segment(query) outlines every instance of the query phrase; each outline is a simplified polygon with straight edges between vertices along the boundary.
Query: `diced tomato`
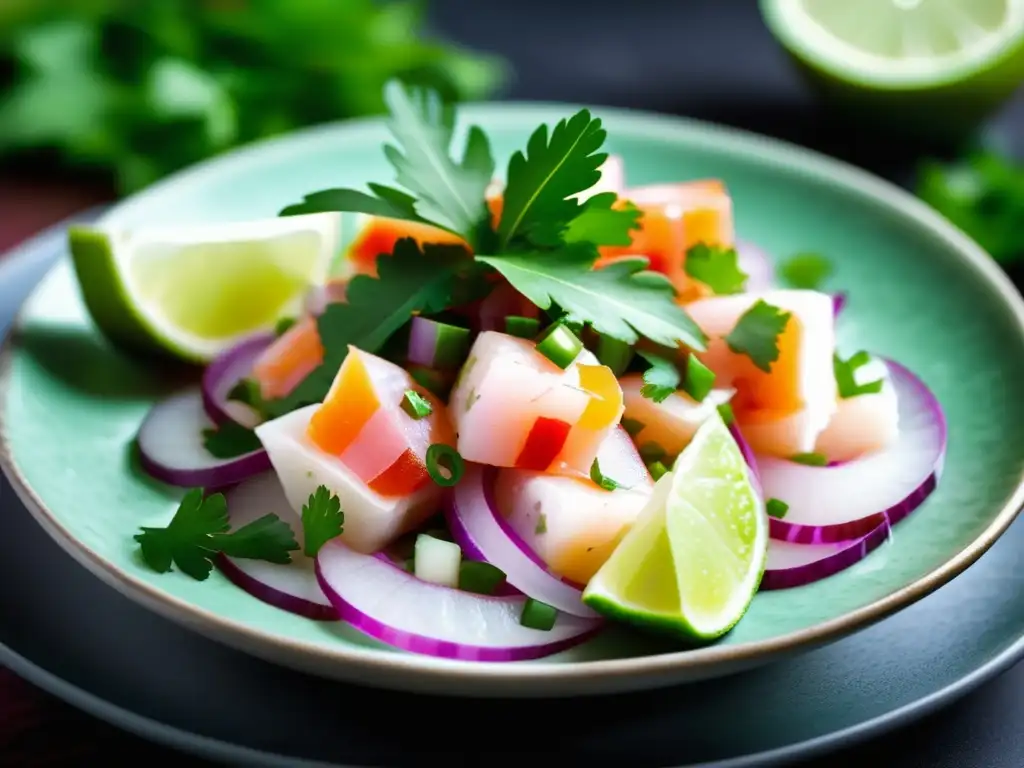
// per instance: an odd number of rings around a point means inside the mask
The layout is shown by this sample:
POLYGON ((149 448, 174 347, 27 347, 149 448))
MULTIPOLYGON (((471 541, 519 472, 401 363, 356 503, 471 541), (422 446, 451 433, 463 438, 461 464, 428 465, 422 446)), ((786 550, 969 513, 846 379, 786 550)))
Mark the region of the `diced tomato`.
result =
POLYGON ((538 417, 528 435, 524 445, 516 461, 516 468, 543 471, 547 469, 557 457, 561 451, 571 431, 572 425, 566 422, 556 419, 544 417, 538 417))
POLYGON ((267 348, 260 356, 253 368, 253 378, 259 383, 261 394, 266 400, 285 397, 310 373, 323 362, 324 351, 320 339, 315 318, 307 317, 299 321, 267 348))

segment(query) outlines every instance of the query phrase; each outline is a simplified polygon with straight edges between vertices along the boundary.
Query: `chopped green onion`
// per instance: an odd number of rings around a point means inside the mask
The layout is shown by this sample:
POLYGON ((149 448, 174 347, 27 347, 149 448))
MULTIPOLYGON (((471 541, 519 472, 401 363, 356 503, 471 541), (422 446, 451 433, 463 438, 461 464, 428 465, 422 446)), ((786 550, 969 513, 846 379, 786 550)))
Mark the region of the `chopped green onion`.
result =
POLYGON ((451 377, 448 373, 439 371, 421 366, 409 366, 408 371, 415 382, 433 394, 443 399, 446 399, 451 389, 451 377))
POLYGON ((536 535, 541 535, 547 533, 547 519, 545 514, 541 513, 538 518, 534 530, 536 535))
POLYGON ((559 612, 554 607, 531 598, 527 598, 519 622, 526 627, 549 632, 554 626, 559 612))
POLYGON ((688 357, 682 389, 697 402, 702 402, 712 389, 715 379, 715 374, 699 360, 691 352, 688 357))
POLYGON ((790 457, 790 461, 810 466, 826 466, 828 463, 827 457, 822 454, 810 452, 796 454, 790 457))
POLYGON ((469 329, 440 322, 432 321, 436 329, 436 343, 434 354, 433 367, 440 369, 455 368, 461 365, 465 360, 470 347, 471 333, 469 329))
POLYGON ((500 569, 487 562, 468 560, 462 560, 460 564, 458 588, 464 591, 485 595, 493 595, 500 584, 505 580, 506 576, 500 569))
POLYGON ((536 343, 536 350, 560 368, 565 369, 576 359, 583 347, 582 341, 564 323, 560 321, 551 325, 544 333, 536 343))
POLYGON ((731 426, 735 420, 735 416, 730 403, 723 403, 717 406, 718 412, 726 426, 731 426))
POLYGON ((774 498, 769 498, 766 503, 766 511, 769 516, 779 519, 783 519, 788 511, 789 505, 781 500, 774 498))
POLYGON ((644 423, 638 420, 625 417, 621 419, 621 425, 631 437, 637 437, 642 430, 647 426, 644 423))
POLYGON ((599 361, 611 369, 615 376, 621 376, 627 369, 635 354, 632 346, 617 339, 601 334, 598 339, 596 354, 599 361))
POLYGON ((433 409, 429 401, 417 392, 413 390, 405 390, 401 404, 402 409, 412 418, 418 420, 428 417, 433 413, 433 409))
POLYGON ((653 479, 657 481, 669 471, 665 464, 660 461, 654 461, 648 465, 648 469, 653 479))
POLYGON ((647 463, 663 460, 667 455, 666 450, 659 444, 652 441, 644 444, 638 448, 641 458, 647 463))
POLYGON ((598 459, 595 457, 590 470, 590 478, 594 483, 604 490, 609 491, 614 491, 620 487, 618 483, 612 479, 604 475, 601 471, 598 459))
POLYGON ((426 453, 425 460, 427 470, 432 480, 441 487, 451 487, 456 485, 461 479, 465 471, 465 462, 455 448, 443 443, 436 443, 429 446, 426 453), (447 470, 447 475, 443 472, 447 470))
POLYGON ((505 320, 505 332, 509 335, 526 339, 532 339, 536 337, 540 329, 540 323, 538 319, 519 316, 508 316, 505 320))
POLYGON ((277 322, 274 329, 274 334, 279 337, 283 335, 294 326, 297 321, 295 318, 286 317, 284 318, 280 318, 277 322))

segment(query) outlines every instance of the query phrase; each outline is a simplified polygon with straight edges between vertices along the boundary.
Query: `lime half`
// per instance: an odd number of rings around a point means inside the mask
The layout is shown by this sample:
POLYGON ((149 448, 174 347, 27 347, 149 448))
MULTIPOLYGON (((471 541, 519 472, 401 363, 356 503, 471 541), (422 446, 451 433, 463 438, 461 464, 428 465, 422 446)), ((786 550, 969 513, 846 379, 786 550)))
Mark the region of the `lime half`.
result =
POLYGON ((721 418, 716 415, 701 426, 690 444, 678 458, 672 471, 658 481, 651 499, 640 518, 585 589, 583 599, 587 605, 611 618, 693 639, 712 640, 729 631, 743 615, 759 585, 764 569, 768 536, 767 517, 758 491, 752 485, 744 458, 721 418))
POLYGON ((168 355, 202 364, 249 334, 271 328, 280 318, 298 313, 309 286, 323 282, 338 248, 340 235, 339 217, 332 213, 225 224, 115 232, 85 227, 72 228, 69 237, 73 262, 86 306, 100 330, 114 343, 138 352, 168 355))
POLYGON ((958 131, 999 106, 1024 79, 1024 0, 761 0, 762 13, 772 32, 803 67, 813 82, 830 95, 878 118, 887 117, 894 126, 908 119, 916 126, 930 125, 931 131, 958 131))

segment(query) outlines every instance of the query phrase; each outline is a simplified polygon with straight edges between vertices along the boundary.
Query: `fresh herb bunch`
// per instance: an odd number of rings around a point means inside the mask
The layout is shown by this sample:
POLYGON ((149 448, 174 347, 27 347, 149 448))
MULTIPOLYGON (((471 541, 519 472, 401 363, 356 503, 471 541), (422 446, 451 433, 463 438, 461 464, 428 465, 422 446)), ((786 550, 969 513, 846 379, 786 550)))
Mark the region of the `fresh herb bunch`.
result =
POLYGON ((949 164, 928 160, 920 169, 916 191, 918 196, 974 239, 997 261, 1005 266, 1024 260, 1024 165, 1000 154, 988 150, 969 153, 963 160, 949 164))
POLYGON ((580 201, 578 196, 599 181, 606 135, 600 120, 584 109, 551 128, 543 124, 532 134, 525 150, 513 154, 508 165, 501 214, 494 222, 484 195, 496 168, 486 132, 468 125, 463 151, 453 155, 455 110, 436 90, 407 87, 393 80, 384 89, 390 116, 388 127, 396 144, 384 146, 399 188, 371 182, 368 192, 350 189, 330 189, 307 194, 302 202, 284 208, 283 216, 332 211, 357 212, 429 224, 462 237, 466 245, 418 245, 411 239, 400 240, 392 253, 379 257, 376 278, 359 275, 348 284, 346 304, 332 304, 317 320, 325 362, 284 399, 264 405, 269 413, 282 413, 322 400, 350 346, 375 353, 416 314, 440 313, 483 297, 503 278, 548 315, 571 326, 588 326, 602 336, 630 345, 643 338, 657 345, 704 350, 707 338, 675 299, 675 289, 664 275, 648 271, 647 258, 627 258, 595 269, 600 246, 630 243, 632 230, 639 226, 640 210, 607 192, 580 201))
POLYGON ((6 93, 0 105, 0 154, 11 156, 27 150, 56 150, 66 162, 111 170, 121 193, 132 192, 179 168, 240 144, 312 124, 383 111, 381 92, 385 82, 393 77, 434 87, 451 99, 476 99, 488 96, 503 78, 504 65, 497 60, 425 40, 420 36, 422 3, 359 0, 171 0, 5 0, 0 5, 0 82, 6 93))

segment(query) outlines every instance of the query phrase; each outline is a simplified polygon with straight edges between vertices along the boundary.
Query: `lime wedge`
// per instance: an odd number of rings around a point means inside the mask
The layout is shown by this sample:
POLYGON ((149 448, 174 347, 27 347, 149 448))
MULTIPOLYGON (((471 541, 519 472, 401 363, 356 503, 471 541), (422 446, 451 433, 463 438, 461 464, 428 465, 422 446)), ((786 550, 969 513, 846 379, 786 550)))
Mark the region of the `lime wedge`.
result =
POLYGON ((770 30, 825 92, 858 109, 874 107, 874 117, 895 109, 897 115, 887 115, 894 124, 909 117, 917 126, 938 121, 933 130, 956 130, 992 111, 1014 91, 1024 77, 1024 0, 771 0, 761 0, 761 10, 770 30))
POLYGON ((587 605, 611 618, 690 639, 712 640, 729 631, 743 615, 759 585, 764 568, 768 535, 768 520, 758 491, 752 486, 745 461, 723 420, 709 417, 677 460, 673 470, 658 481, 651 499, 640 518, 585 589, 583 599, 587 605))
POLYGON ((317 214, 237 223, 119 232, 87 227, 73 227, 68 235, 73 263, 85 304, 97 326, 113 343, 137 352, 158 354, 204 363, 249 334, 272 328, 280 318, 298 313, 309 286, 323 282, 338 248, 340 234, 339 217, 334 214, 317 214))

